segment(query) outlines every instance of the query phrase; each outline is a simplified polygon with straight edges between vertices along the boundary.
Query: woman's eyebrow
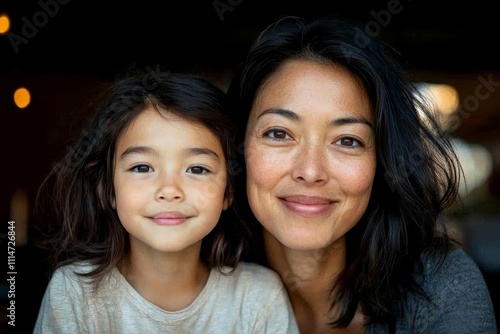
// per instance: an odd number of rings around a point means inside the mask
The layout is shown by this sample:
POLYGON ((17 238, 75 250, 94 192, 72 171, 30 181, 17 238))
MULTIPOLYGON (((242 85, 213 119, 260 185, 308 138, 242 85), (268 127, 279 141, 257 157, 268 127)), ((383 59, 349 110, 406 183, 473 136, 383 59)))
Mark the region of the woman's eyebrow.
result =
MULTIPOLYGON (((372 124, 369 120, 364 117, 360 116, 349 116, 347 117, 341 117, 330 121, 330 125, 334 125, 339 126, 349 124, 353 124, 358 123, 365 124, 373 128, 372 124)), ((271 108, 263 111, 259 114, 257 118, 268 114, 272 114, 279 115, 292 120, 300 120, 301 118, 299 115, 292 111, 286 109, 276 108, 271 108)))
POLYGON ((293 120, 300 120, 300 116, 294 112, 286 109, 276 108, 271 108, 263 111, 259 114, 257 118, 259 118, 267 114, 274 114, 286 117, 287 118, 293 120))
POLYGON ((360 116, 350 116, 346 117, 341 117, 330 121, 330 125, 337 126, 339 126, 349 124, 354 124, 358 123, 365 124, 372 128, 374 128, 372 124, 369 120, 364 117, 360 116))

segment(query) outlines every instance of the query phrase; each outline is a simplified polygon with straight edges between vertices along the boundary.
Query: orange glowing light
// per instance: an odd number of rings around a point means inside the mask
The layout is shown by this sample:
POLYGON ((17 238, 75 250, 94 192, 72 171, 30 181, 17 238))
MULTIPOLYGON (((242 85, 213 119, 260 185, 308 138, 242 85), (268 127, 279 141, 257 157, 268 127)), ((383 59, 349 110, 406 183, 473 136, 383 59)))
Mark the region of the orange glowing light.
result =
POLYGON ((31 98, 29 90, 23 87, 21 87, 16 90, 14 94, 14 101, 17 107, 23 109, 27 107, 30 103, 31 102, 31 98))
POLYGON ((8 15, 4 14, 0 14, 0 34, 5 34, 9 31, 10 27, 10 20, 8 15))

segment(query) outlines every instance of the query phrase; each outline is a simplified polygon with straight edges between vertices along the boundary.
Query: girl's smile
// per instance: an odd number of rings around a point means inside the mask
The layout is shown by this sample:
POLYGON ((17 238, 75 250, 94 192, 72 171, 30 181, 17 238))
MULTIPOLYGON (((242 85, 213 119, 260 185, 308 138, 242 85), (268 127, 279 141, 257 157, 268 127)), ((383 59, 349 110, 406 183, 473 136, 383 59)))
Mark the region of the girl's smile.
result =
POLYGON ((173 211, 166 211, 154 215, 152 218, 154 222, 160 225, 178 225, 183 223, 193 216, 183 214, 179 212, 173 211))
POLYGON ((118 139, 115 154, 114 185, 115 193, 115 206, 122 224, 130 235, 131 247, 155 250, 161 252, 175 252, 194 247, 197 252, 202 239, 216 226, 222 211, 229 206, 229 199, 225 198, 226 180, 226 169, 225 158, 220 142, 212 132, 198 123, 189 121, 170 113, 149 107, 135 118, 118 139))

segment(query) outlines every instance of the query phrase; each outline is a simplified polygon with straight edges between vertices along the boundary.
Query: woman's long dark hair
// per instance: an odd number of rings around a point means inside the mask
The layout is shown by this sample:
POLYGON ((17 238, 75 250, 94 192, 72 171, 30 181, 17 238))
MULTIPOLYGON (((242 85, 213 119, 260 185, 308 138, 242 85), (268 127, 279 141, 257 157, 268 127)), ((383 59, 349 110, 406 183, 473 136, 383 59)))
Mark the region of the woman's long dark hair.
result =
MULTIPOLYGON (((81 260, 87 261, 95 265, 93 270, 86 275, 92 278, 95 286, 122 260, 129 250, 128 234, 120 222, 116 211, 110 204, 114 196, 113 181, 113 161, 117 139, 130 122, 136 118, 146 107, 152 106, 161 114, 166 112, 174 113, 183 118, 205 126, 218 138, 224 152, 226 161, 233 161, 235 153, 234 144, 234 124, 229 117, 222 113, 225 93, 208 79, 189 74, 161 73, 136 73, 114 83, 104 94, 95 115, 80 137, 51 172, 41 186, 37 198, 37 208, 45 211, 45 205, 53 206, 53 216, 49 217, 56 223, 55 230, 43 245, 51 250, 50 274, 59 266, 81 260)), ((246 249, 248 241, 245 232, 232 209, 223 212, 220 220, 216 227, 202 242, 201 259, 210 267, 235 266, 246 249)), ((228 172, 226 194, 230 199, 233 195, 232 172, 228 163, 228 172)))
MULTIPOLYGON (((331 320, 332 327, 345 327, 350 323, 359 304, 370 322, 391 322, 403 312, 404 303, 409 292, 425 295, 413 276, 418 271, 420 261, 424 253, 438 251, 444 257, 453 245, 453 241, 447 234, 440 214, 457 198, 460 168, 451 144, 423 100, 418 95, 418 91, 393 53, 383 42, 371 37, 355 22, 326 17, 309 23, 293 16, 278 21, 262 32, 235 73, 228 90, 228 106, 237 116, 239 129, 237 141, 242 148, 249 114, 256 96, 263 82, 287 61, 294 59, 307 59, 324 63, 339 64, 355 75, 365 87, 373 107, 375 126, 377 167, 370 202, 364 215, 357 225, 347 233, 347 252, 346 267, 336 282, 332 282, 332 305, 342 305, 340 312, 331 320)), ((254 249, 250 254, 256 255, 248 260, 265 263, 262 241, 262 227, 256 220, 249 207, 245 189, 246 173, 241 171, 237 178, 237 207, 253 228, 254 249)), ((238 154, 241 169, 245 166, 243 154, 238 154)))

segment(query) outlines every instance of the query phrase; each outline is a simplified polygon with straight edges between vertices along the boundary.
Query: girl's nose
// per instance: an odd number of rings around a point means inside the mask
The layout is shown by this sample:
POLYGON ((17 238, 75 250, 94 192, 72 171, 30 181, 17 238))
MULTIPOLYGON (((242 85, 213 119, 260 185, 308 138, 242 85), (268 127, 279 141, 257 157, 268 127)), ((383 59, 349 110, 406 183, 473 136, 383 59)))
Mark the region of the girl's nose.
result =
POLYGON ((164 175, 167 173, 163 173, 165 174, 161 175, 159 185, 156 194, 156 200, 161 201, 180 201, 184 199, 184 193, 181 179, 176 175, 164 175))

